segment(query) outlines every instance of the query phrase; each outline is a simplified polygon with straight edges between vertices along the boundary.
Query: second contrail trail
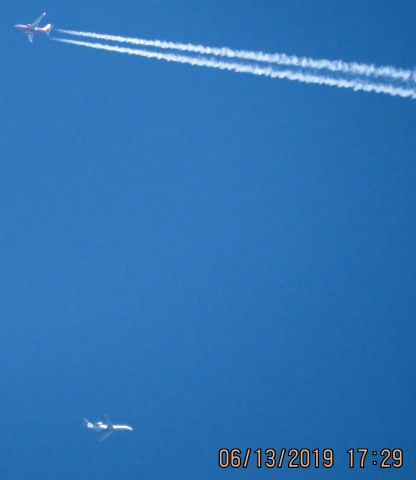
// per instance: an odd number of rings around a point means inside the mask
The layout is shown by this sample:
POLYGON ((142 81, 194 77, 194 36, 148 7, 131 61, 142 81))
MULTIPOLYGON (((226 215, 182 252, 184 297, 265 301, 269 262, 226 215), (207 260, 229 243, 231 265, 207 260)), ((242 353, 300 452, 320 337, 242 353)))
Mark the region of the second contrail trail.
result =
POLYGON ((414 74, 411 70, 400 69, 390 66, 376 66, 371 64, 367 64, 352 62, 346 62, 338 60, 316 59, 276 53, 272 54, 267 53, 232 49, 225 47, 208 47, 206 46, 159 40, 148 40, 140 38, 111 35, 71 30, 57 29, 59 32, 73 36, 124 43, 140 46, 145 46, 163 49, 175 50, 193 53, 223 57, 227 58, 270 63, 284 66, 322 70, 326 70, 333 73, 342 73, 350 75, 357 75, 375 78, 382 78, 407 82, 415 79, 414 74))
POLYGON ((281 70, 271 66, 258 65, 251 63, 242 63, 223 61, 207 57, 195 57, 173 53, 168 53, 129 48, 112 45, 59 38, 54 38, 53 40, 64 43, 86 47, 94 49, 107 51, 150 58, 191 65, 231 71, 241 73, 246 73, 273 78, 293 80, 306 83, 333 86, 335 87, 352 89, 356 91, 362 91, 388 94, 388 95, 404 97, 416 99, 416 89, 390 84, 372 82, 365 80, 353 78, 341 78, 322 75, 306 70, 281 70))

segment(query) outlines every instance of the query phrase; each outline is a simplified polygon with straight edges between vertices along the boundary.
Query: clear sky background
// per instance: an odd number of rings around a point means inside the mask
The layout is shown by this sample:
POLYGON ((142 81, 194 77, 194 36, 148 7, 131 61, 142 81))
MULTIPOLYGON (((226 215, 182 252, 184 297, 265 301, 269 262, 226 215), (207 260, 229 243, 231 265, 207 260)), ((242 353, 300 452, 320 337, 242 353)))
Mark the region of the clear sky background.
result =
POLYGON ((0 444, 0 475, 6 479, 211 479, 232 478, 407 479, 415 477, 415 302, 416 101, 179 65, 69 46, 38 38, 32 46, 12 25, 34 20, 44 9, 56 27, 161 39, 415 68, 415 1, 176 0, 60 2, 24 0, 2 4, 0 118, 0 366, 2 429, 0 444), (313 471, 219 470, 216 453, 221 448, 333 448, 336 452, 335 469, 313 471), (346 450, 352 447, 404 449, 405 469, 383 471, 370 465, 363 471, 348 470, 346 450), (97 421, 105 414, 136 429, 100 444, 95 433, 82 428, 82 417, 97 421))

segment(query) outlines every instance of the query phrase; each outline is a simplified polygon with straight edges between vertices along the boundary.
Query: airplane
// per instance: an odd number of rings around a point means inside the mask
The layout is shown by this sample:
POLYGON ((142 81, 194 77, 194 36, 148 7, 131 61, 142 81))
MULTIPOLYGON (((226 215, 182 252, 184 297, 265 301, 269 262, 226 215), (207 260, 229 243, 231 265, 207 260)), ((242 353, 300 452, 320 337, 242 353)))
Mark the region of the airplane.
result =
POLYGON ((133 431, 133 427, 126 425, 113 425, 107 414, 105 417, 106 423, 100 422, 93 423, 88 420, 84 418, 84 425, 89 429, 97 431, 103 431, 105 432, 103 436, 99 438, 100 443, 106 439, 116 431, 133 431))
POLYGON ((42 20, 46 15, 45 11, 40 17, 31 24, 18 24, 14 27, 19 30, 24 32, 27 36, 29 41, 33 42, 35 32, 36 33, 46 33, 48 36, 54 25, 48 24, 43 27, 38 26, 42 20))

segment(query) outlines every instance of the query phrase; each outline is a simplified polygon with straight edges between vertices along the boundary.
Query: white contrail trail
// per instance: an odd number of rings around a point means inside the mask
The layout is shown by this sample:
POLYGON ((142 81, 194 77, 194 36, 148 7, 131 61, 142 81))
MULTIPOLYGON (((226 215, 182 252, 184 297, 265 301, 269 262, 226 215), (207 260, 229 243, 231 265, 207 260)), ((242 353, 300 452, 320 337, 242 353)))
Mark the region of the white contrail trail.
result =
POLYGON ((54 38, 55 41, 96 49, 156 59, 198 66, 251 74, 273 78, 293 80, 306 83, 333 86, 340 88, 348 88, 353 90, 388 94, 394 96, 408 97, 416 99, 416 90, 411 88, 399 87, 388 84, 371 83, 363 80, 353 79, 334 78, 320 75, 301 70, 296 71, 288 70, 278 70, 272 67, 266 67, 253 64, 248 64, 220 61, 210 58, 185 56, 172 53, 163 53, 145 50, 135 49, 104 44, 59 38, 54 38))
POLYGON ((266 53, 232 49, 225 47, 220 48, 158 40, 149 40, 138 38, 110 35, 70 30, 56 29, 58 31, 70 35, 129 44, 181 51, 237 59, 256 61, 301 68, 305 68, 321 70, 327 70, 331 72, 338 72, 353 75, 358 75, 371 77, 375 78, 379 77, 393 80, 410 81, 414 78, 414 74, 411 70, 400 69, 389 66, 376 66, 369 64, 363 64, 352 62, 346 62, 338 60, 316 59, 283 54, 270 54, 266 53))

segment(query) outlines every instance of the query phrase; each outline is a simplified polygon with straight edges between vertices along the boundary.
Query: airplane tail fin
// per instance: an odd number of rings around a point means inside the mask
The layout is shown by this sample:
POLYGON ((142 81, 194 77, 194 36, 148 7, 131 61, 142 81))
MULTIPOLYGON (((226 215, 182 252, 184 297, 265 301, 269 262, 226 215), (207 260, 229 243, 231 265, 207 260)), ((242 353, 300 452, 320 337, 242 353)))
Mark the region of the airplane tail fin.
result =
POLYGON ((50 33, 53 28, 53 24, 48 24, 47 26, 46 24, 45 30, 47 35, 49 36, 50 33))
POLYGON ((92 424, 93 425, 90 421, 85 418, 83 419, 84 423, 83 421, 85 427, 90 428, 91 428, 92 424))

